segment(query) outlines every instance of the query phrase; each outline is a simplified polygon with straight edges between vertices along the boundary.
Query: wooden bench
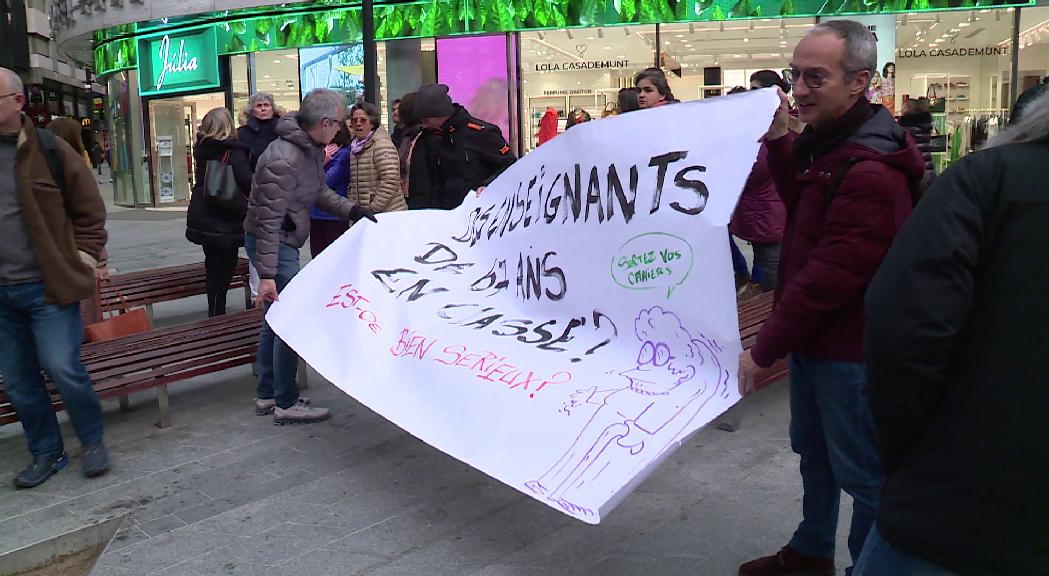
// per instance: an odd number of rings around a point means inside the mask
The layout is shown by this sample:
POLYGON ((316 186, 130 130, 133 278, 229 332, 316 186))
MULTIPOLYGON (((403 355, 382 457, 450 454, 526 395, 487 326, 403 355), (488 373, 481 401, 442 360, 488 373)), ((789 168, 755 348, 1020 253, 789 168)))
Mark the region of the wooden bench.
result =
MULTIPOLYGON (((165 302, 193 296, 206 294, 206 277, 203 261, 198 263, 113 275, 108 280, 101 283, 99 297, 100 309, 97 314, 121 310, 124 306, 119 295, 125 298, 129 306, 144 306, 152 323, 153 317, 152 304, 160 302, 165 302)), ((245 296, 245 307, 250 307, 251 297, 248 279, 248 260, 239 257, 230 288, 243 288, 245 296)))
MULTIPOLYGON (((771 314, 773 306, 774 295, 771 291, 739 301, 737 306, 740 335, 743 350, 749 350, 756 343, 756 337, 762 326, 771 314)), ((789 373, 789 362, 787 358, 783 358, 758 374, 755 380, 755 389, 759 390, 787 377, 789 373)), ((740 423, 740 417, 737 407, 733 407, 718 420, 716 425, 719 429, 732 432, 738 430, 740 423)))
MULTIPOLYGON (((92 378, 94 387, 101 398, 120 397, 122 410, 128 408, 127 394, 155 387, 158 391, 159 427, 170 426, 170 415, 167 384, 254 362, 263 315, 262 310, 248 310, 243 312, 220 316, 188 324, 146 332, 110 341, 82 345, 81 356, 92 378)), ((2 387, 0 387, 0 425, 16 422, 18 418, 2 387)), ((59 395, 51 383, 47 384, 55 410, 61 410, 63 406, 59 395)))

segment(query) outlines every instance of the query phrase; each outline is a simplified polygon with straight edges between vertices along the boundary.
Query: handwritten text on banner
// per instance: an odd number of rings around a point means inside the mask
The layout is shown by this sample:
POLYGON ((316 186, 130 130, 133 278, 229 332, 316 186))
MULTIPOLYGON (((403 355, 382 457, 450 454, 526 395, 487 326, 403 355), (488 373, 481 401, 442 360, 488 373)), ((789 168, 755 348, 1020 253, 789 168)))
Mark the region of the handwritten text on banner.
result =
POLYGON ((379 224, 359 223, 304 269, 284 291, 266 317, 280 336, 332 383, 420 439, 539 500, 585 522, 597 523, 682 440, 738 401, 735 372, 740 347, 726 226, 778 101, 768 90, 692 103, 677 104, 583 124, 551 140, 513 165, 477 199, 471 195, 455 212, 421 211, 379 215, 379 224))

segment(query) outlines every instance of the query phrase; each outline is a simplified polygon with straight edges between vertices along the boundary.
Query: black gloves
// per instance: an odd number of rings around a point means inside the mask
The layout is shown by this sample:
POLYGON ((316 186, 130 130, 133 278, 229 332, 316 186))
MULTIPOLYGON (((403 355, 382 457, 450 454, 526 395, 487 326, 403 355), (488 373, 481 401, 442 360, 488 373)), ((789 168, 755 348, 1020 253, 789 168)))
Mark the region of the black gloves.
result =
POLYGON ((360 205, 355 205, 350 209, 349 218, 355 221, 363 219, 367 219, 373 222, 377 223, 377 219, 376 219, 373 211, 360 205))

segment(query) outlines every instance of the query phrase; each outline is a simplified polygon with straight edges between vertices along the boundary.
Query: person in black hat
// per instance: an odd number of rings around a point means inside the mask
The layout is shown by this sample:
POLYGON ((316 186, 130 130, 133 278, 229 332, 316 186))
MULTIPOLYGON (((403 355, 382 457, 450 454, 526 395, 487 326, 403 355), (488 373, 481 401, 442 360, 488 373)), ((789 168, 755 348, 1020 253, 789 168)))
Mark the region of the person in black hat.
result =
POLYGON ((416 95, 415 114, 423 127, 433 132, 437 137, 434 153, 435 180, 433 188, 434 200, 446 210, 459 207, 469 190, 481 191, 517 159, 497 126, 474 117, 462 106, 452 101, 448 94, 448 86, 441 84, 430 84, 420 88, 416 95))

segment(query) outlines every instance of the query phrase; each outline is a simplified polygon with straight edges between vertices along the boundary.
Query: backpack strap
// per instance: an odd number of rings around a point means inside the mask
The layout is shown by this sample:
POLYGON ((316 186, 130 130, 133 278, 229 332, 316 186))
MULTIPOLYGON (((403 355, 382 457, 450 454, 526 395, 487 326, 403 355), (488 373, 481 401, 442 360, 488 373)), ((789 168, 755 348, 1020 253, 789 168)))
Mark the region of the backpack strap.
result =
POLYGON ((36 131, 40 141, 49 171, 56 185, 64 197, 65 195, 65 176, 64 167, 58 154, 54 134, 47 129, 37 128, 36 131))
POLYGON ((862 160, 856 157, 848 157, 841 162, 838 166, 825 193, 824 210, 829 208, 836 194, 839 187, 849 169, 862 160))

